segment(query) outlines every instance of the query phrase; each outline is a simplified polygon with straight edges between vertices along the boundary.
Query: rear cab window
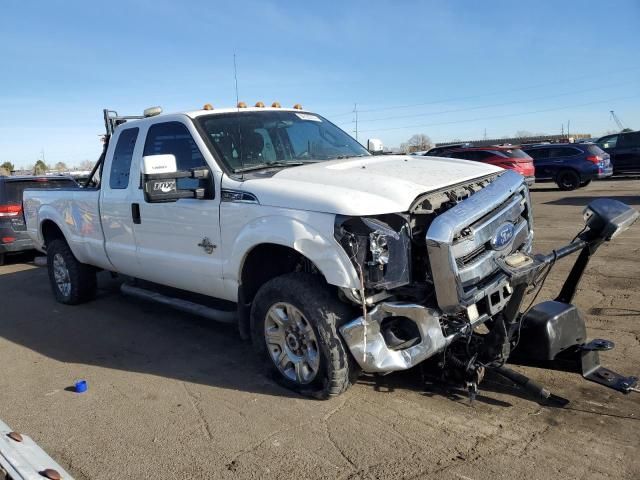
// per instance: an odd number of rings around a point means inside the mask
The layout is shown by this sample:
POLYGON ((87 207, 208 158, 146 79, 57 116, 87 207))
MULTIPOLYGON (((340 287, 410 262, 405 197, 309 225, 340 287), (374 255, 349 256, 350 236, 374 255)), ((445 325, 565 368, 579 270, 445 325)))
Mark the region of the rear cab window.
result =
POLYGON ((122 131, 119 136, 113 156, 110 174, 109 183, 110 189, 124 189, 128 188, 132 158, 139 130, 138 128, 130 128, 122 131))

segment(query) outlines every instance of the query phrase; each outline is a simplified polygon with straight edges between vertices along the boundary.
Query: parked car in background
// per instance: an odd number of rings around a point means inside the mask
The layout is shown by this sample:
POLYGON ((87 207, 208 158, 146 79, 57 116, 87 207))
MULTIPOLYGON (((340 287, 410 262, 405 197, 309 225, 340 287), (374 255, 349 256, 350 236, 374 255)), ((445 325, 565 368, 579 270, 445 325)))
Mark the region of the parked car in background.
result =
POLYGON ((441 154, 446 151, 450 150, 454 148, 470 147, 472 145, 469 143, 456 143, 454 144, 442 145, 432 148, 427 151, 423 152, 416 152, 412 155, 435 156, 442 156, 441 154))
POLYGON ((29 250, 34 248, 33 242, 27 234, 22 202, 23 191, 28 188, 75 188, 79 185, 70 177, 20 176, 12 177, 0 176, 0 265, 4 264, 6 254, 29 250))
POLYGON ((595 143, 610 155, 614 175, 635 174, 640 173, 640 131, 619 133, 605 136, 598 139, 595 143))
POLYGON ((610 177, 613 171, 610 161, 610 156, 596 145, 587 143, 581 144, 567 144, 544 144, 524 147, 523 151, 533 158, 535 170, 536 181, 554 181, 561 190, 573 190, 587 185, 594 179, 610 177))
POLYGON ((471 160, 494 165, 506 169, 515 171, 525 177, 527 184, 532 185, 535 180, 534 164, 532 158, 520 149, 509 146, 474 147, 466 146, 449 146, 448 148, 442 147, 436 147, 440 150, 433 149, 428 152, 427 155, 471 160))

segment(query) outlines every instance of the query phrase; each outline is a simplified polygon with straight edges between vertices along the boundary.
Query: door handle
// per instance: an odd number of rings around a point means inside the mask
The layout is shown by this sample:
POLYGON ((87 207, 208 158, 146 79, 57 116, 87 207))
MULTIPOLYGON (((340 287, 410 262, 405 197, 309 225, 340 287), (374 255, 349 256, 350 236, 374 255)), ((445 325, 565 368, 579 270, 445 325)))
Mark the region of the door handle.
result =
POLYGON ((132 219, 134 224, 141 224, 140 207, 141 206, 137 203, 132 203, 131 205, 131 209, 132 219))

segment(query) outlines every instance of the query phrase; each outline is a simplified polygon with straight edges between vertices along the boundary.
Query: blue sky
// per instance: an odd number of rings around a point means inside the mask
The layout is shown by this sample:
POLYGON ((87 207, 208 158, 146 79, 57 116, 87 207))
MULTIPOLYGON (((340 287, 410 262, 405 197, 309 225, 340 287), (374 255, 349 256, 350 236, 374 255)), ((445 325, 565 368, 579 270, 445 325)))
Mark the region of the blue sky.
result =
POLYGON ((162 105, 166 112, 198 108, 207 101, 218 107, 235 105, 233 54, 237 55, 240 98, 248 103, 280 101, 284 106, 299 102, 352 132, 354 102, 359 106, 359 140, 375 137, 394 147, 415 133, 425 133, 435 141, 476 138, 511 135, 520 130, 558 134, 569 119, 572 131, 598 135, 615 128, 608 111, 613 109, 627 126, 640 129, 640 1, 592 2, 588 1, 486 2, 470 1, 279 1, 231 2, 146 0, 119 2, 3 0, 0 23, 0 163, 8 160, 19 166, 31 166, 44 150, 47 164, 63 161, 70 165, 99 156, 98 134, 103 131, 101 109, 107 107, 125 114, 138 114, 147 106, 162 105))

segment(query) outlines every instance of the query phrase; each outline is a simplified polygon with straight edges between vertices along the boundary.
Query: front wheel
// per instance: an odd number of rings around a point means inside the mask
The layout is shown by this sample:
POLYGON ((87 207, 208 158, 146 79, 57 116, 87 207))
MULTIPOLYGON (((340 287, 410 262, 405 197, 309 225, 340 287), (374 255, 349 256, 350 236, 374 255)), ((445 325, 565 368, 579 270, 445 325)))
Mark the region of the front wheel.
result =
POLYGON ((576 171, 572 170, 562 170, 557 177, 556 182, 560 190, 567 191, 575 190, 581 185, 580 176, 576 171))
POLYGON ((56 300, 60 303, 71 305, 79 304, 90 300, 95 296, 96 290, 96 271, 94 267, 81 263, 76 259, 67 243, 61 239, 57 239, 50 242, 47 248, 47 259, 48 271, 51 287, 56 300))
POLYGON ((264 284, 257 293, 252 306, 251 315, 253 343, 258 353, 264 357, 270 369, 284 386, 302 394, 324 399, 343 393, 356 379, 359 371, 351 355, 337 331, 338 327, 353 317, 350 307, 338 300, 321 278, 310 274, 292 273, 275 278, 264 284))
POLYGON ((590 180, 587 180, 581 183, 580 187, 582 188, 587 186, 592 182, 591 178, 590 180))

